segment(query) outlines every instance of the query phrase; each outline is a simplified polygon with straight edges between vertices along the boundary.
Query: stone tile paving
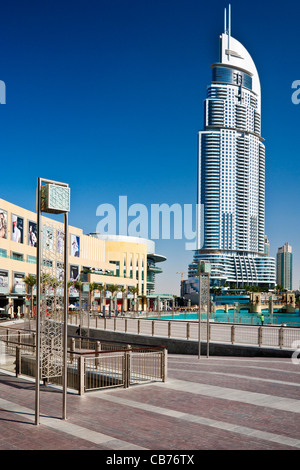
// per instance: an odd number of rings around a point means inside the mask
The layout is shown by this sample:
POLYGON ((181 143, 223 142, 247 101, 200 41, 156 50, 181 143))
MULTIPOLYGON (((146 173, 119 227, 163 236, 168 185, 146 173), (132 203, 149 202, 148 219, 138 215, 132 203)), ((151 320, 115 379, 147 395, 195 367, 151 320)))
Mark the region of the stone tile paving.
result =
POLYGON ((118 388, 87 393, 82 397, 75 394, 68 394, 67 401, 68 420, 64 421, 60 419, 62 411, 62 393, 55 388, 41 386, 41 424, 34 426, 35 387, 34 383, 0 373, 0 450, 105 450, 109 449, 190 450, 194 449, 213 450, 294 450, 300 448, 299 405, 300 401, 299 388, 300 367, 293 365, 289 359, 225 358, 198 358, 194 356, 169 355, 168 382, 136 386, 125 389, 118 388), (255 398, 253 403, 247 401, 248 395, 255 398), (290 408, 285 408, 285 402, 290 403, 290 408))

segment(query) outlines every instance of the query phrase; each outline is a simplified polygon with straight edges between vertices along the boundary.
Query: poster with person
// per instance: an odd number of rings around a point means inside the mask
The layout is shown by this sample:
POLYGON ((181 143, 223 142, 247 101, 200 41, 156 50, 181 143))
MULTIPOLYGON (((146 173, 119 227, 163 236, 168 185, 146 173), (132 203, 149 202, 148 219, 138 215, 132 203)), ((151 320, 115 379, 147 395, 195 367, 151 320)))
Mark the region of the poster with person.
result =
POLYGON ((14 273, 13 276, 13 285, 14 293, 23 294, 27 293, 26 292, 25 275, 24 273, 14 273))
POLYGON ((8 273, 8 271, 2 271, 1 269, 0 274, 0 292, 1 294, 5 294, 9 293, 8 273))
POLYGON ((71 256, 78 257, 80 256, 80 237, 75 235, 72 235, 71 233, 71 256))
POLYGON ((24 219, 14 214, 12 214, 12 241, 16 242, 17 243, 23 243, 24 219))
MULTIPOLYGON (((70 265, 70 275, 69 280, 72 282, 79 280, 79 266, 77 265, 70 265)), ((78 291, 74 285, 71 285, 69 289, 69 296, 72 297, 78 297, 78 291)))
POLYGON ((60 230, 57 230, 57 253, 62 254, 64 253, 64 232, 60 230))
POLYGON ((29 221, 28 224, 28 242, 29 246, 36 247, 37 245, 37 224, 34 222, 29 221))
POLYGON ((7 220, 8 214, 7 216, 7 211, 0 209, 0 238, 8 239, 7 238, 7 220))

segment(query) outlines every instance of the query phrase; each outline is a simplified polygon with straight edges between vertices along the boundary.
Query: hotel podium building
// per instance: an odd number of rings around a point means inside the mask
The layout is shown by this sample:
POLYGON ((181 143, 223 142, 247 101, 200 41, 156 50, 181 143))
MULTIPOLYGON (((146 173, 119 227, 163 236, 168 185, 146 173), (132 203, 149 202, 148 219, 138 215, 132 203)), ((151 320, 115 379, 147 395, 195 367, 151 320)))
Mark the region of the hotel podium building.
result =
MULTIPOLYGON (((125 288, 126 294, 119 292, 117 296, 119 310, 123 304, 125 311, 134 300, 129 291, 129 287, 138 287, 138 309, 146 309, 147 297, 153 301, 158 296, 154 294, 155 284, 153 274, 161 272, 155 263, 165 261, 165 257, 155 254, 155 242, 148 240, 131 237, 106 236, 98 234, 84 235, 82 229, 69 226, 69 281, 80 280, 105 286, 115 284, 125 288)), ((24 281, 29 274, 36 275, 36 244, 37 214, 4 200, 0 198, 0 313, 24 313, 29 301, 30 290, 24 281)), ((51 233, 55 229, 58 234, 64 230, 64 225, 54 219, 42 216, 43 232, 51 233)), ((72 285, 69 290, 69 300, 71 304, 77 304, 79 297, 79 291, 72 285)), ((95 291, 93 295, 94 300, 100 309, 99 301, 100 293, 95 291)), ((103 303, 109 305, 110 294, 106 291, 106 299, 103 303)), ((55 239, 59 245, 60 238, 57 234, 55 239)), ((58 277, 61 266, 56 266, 58 277)), ((42 263, 53 262, 44 259, 42 263)))
POLYGON ((204 129, 198 133, 198 166, 197 227, 198 239, 193 261, 189 267, 189 278, 186 282, 189 289, 196 285, 197 267, 199 259, 211 262, 211 283, 216 286, 229 285, 241 286, 245 285, 270 286, 275 285, 275 259, 265 255, 265 146, 261 131, 261 90, 259 77, 254 61, 244 46, 231 36, 231 25, 230 12, 228 26, 225 10, 225 31, 220 37, 220 54, 219 61, 211 66, 212 76, 211 84, 207 88, 207 96, 204 102, 204 129))

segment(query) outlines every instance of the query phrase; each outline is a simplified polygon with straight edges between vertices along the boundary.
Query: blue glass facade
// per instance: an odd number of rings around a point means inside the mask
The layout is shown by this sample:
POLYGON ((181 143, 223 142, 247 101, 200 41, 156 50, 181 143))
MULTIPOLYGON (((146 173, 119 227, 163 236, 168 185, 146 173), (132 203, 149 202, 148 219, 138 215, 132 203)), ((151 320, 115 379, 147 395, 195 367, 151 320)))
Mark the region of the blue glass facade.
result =
POLYGON ((230 68, 225 67, 215 66, 212 71, 212 81, 218 83, 223 83, 230 84, 241 85, 251 90, 252 90, 252 77, 246 73, 241 71, 237 69, 230 68))

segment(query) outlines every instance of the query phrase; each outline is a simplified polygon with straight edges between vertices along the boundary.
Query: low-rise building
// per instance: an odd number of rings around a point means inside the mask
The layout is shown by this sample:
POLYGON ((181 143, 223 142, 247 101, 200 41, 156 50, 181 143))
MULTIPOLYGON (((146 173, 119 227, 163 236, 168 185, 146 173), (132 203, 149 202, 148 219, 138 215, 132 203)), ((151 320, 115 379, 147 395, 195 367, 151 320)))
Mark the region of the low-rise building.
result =
MULTIPOLYGON (((81 228, 69 226, 69 241, 68 266, 69 281, 75 281, 69 289, 69 303, 75 305, 79 301, 79 293, 74 283, 79 280, 90 284, 94 283, 103 286, 103 295, 95 289, 89 297, 89 303, 99 310, 110 303, 111 294, 108 290, 108 285, 116 285, 121 288, 116 296, 117 308, 145 309, 147 304, 147 294, 153 293, 154 283, 152 275, 150 284, 147 286, 149 260, 162 261, 166 258, 155 254, 155 243, 149 240, 130 237, 107 236, 98 234, 84 234, 81 228), (130 287, 138 287, 136 294, 130 293, 130 287)), ((30 306, 29 298, 30 290, 27 286, 25 280, 28 275, 36 276, 37 247, 37 214, 0 198, 0 306, 1 312, 25 313, 25 309, 30 306)), ((61 250, 63 243, 63 236, 64 224, 52 218, 42 216, 42 228, 43 244, 45 235, 50 242, 55 240, 56 250, 61 250)), ((57 263, 56 269, 58 278, 62 267, 57 263)), ((42 263, 53 263, 52 260, 43 259, 42 263)))

